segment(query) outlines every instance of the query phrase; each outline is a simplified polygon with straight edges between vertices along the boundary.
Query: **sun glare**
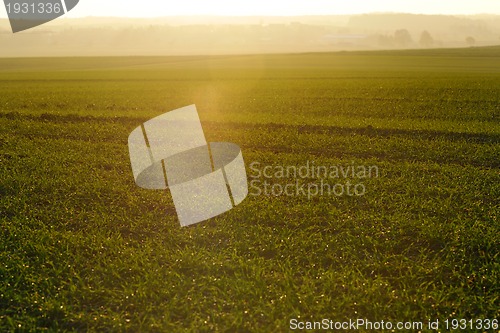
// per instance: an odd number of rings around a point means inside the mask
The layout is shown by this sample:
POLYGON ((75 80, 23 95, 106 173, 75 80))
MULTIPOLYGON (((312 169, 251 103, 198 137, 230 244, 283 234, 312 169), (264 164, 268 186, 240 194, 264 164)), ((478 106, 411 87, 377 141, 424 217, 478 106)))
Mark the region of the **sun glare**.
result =
POLYGON ((431 0, 421 0, 417 2, 409 2, 397 0, 381 0, 377 1, 367 0, 350 1, 324 0, 296 1, 298 0, 283 1, 255 0, 251 1, 219 0, 205 1, 207 0, 159 1, 147 0, 135 1, 131 0, 113 1, 87 0, 80 1, 79 8, 73 15, 86 16, 110 16, 143 17, 177 16, 182 15, 201 15, 246 16, 261 15, 278 16, 301 15, 333 15, 354 14, 374 12, 405 12, 427 14, 468 14, 481 13, 500 14, 500 1, 494 0, 477 0, 473 2, 466 0, 442 0, 438 2, 431 0))
POLYGON ((212 1, 198 0, 187 0, 179 2, 155 2, 146 0, 136 3, 130 0, 121 1, 119 8, 111 2, 104 3, 99 3, 95 0, 89 0, 80 3, 81 10, 89 11, 92 8, 99 8, 98 12, 106 12, 106 16, 152 17, 165 16, 190 15, 202 15, 243 16, 261 15, 282 16, 293 15, 344 14, 355 13, 357 10, 356 6, 349 3, 342 3, 332 4, 332 1, 319 0, 308 2, 291 1, 287 2, 283 1, 266 1, 262 0, 246 1, 239 1, 217 0, 212 1))
MULTIPOLYGON (((216 0, 209 1, 203 0, 163 1, 145 0, 110 0, 105 2, 98 0, 81 0, 76 9, 67 14, 71 17, 101 16, 112 17, 150 17, 207 15, 220 16, 290 16, 313 15, 335 15, 356 14, 378 12, 401 12, 421 14, 475 14, 479 13, 492 14, 500 14, 500 0, 478 0, 474 1, 462 0, 423 0, 410 2, 397 0, 380 0, 376 1, 368 0, 346 1, 332 0, 286 1, 252 0, 254 1, 216 0)), ((0 17, 6 17, 6 12, 4 6, 0 6, 0 17)))

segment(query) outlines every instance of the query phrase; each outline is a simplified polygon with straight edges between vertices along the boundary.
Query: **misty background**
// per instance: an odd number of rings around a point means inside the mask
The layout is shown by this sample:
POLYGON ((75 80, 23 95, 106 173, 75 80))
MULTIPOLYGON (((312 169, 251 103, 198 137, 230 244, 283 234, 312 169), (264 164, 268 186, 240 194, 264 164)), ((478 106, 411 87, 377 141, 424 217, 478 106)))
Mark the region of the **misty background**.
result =
POLYGON ((136 55, 189 55, 318 52, 349 50, 367 50, 466 47, 500 45, 500 15, 479 15, 463 16, 380 13, 380 14, 277 17, 271 16, 229 17, 225 16, 185 16, 154 18, 104 18, 98 17, 76 18, 61 18, 36 28, 19 33, 13 34, 8 19, 0 19, 0 57, 65 56, 113 56, 136 55))

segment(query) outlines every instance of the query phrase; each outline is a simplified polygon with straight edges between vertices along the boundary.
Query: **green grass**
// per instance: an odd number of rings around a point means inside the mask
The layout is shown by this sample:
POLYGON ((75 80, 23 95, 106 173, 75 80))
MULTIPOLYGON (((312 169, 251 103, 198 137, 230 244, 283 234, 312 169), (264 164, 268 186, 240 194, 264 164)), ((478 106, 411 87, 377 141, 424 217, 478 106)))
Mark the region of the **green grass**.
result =
MULTIPOLYGON (((500 232, 500 70, 497 48, 477 48, 462 50, 443 50, 217 57, 0 59, 0 331, 261 332, 288 332, 290 318, 343 320, 365 318, 375 321, 424 321, 451 318, 479 319, 500 317, 500 232), (147 119, 192 103, 197 105, 208 141, 229 141, 241 146, 246 164, 300 166, 311 160, 317 165, 378 165, 381 176, 365 180, 367 195, 356 197, 251 196, 226 214, 187 228, 180 228, 169 192, 143 190, 134 184, 128 154, 127 141, 129 133, 147 119)), ((292 179, 273 180, 283 184, 292 179)))

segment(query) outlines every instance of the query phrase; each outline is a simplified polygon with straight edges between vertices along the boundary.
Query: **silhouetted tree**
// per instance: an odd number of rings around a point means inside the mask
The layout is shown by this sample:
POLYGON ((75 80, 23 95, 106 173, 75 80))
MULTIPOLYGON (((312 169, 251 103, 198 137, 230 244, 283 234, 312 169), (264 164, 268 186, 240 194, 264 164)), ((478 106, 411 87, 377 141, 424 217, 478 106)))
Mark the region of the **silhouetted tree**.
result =
POLYGON ((394 38, 391 36, 382 35, 378 35, 377 41, 379 46, 384 47, 394 47, 394 38))
POLYGON ((404 29, 400 29, 395 31, 394 38, 395 42, 397 45, 405 47, 411 44, 412 44, 413 40, 408 30, 404 29))
POLYGON ((434 44, 434 40, 430 33, 426 30, 424 30, 421 34, 420 38, 419 43, 422 47, 424 47, 428 48, 433 46, 434 44))
POLYGON ((475 38, 471 36, 468 36, 465 40, 468 45, 470 46, 474 46, 476 42, 475 38))

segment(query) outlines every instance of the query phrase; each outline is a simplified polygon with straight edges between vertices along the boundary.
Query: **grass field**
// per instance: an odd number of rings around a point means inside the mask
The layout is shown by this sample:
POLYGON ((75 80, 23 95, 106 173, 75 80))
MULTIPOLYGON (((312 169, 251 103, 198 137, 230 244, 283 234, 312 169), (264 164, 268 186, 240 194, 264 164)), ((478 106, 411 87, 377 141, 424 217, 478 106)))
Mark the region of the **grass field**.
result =
MULTIPOLYGON (((0 331, 261 332, 289 332, 291 318, 305 321, 365 319, 395 322, 440 320, 440 330, 445 332, 444 319, 500 319, 500 47, 445 50, 213 57, 90 58, 0 59, 0 331), (180 228, 169 191, 148 191, 135 186, 126 145, 129 133, 143 122, 166 111, 196 103, 208 141, 227 141, 240 145, 251 181, 251 163, 267 166, 301 166, 308 162, 326 166, 359 165, 378 166, 379 176, 362 180, 367 189, 364 196, 306 196, 250 195, 240 205, 225 214, 193 226, 180 228)), ((327 179, 334 184, 344 179, 327 179)))

